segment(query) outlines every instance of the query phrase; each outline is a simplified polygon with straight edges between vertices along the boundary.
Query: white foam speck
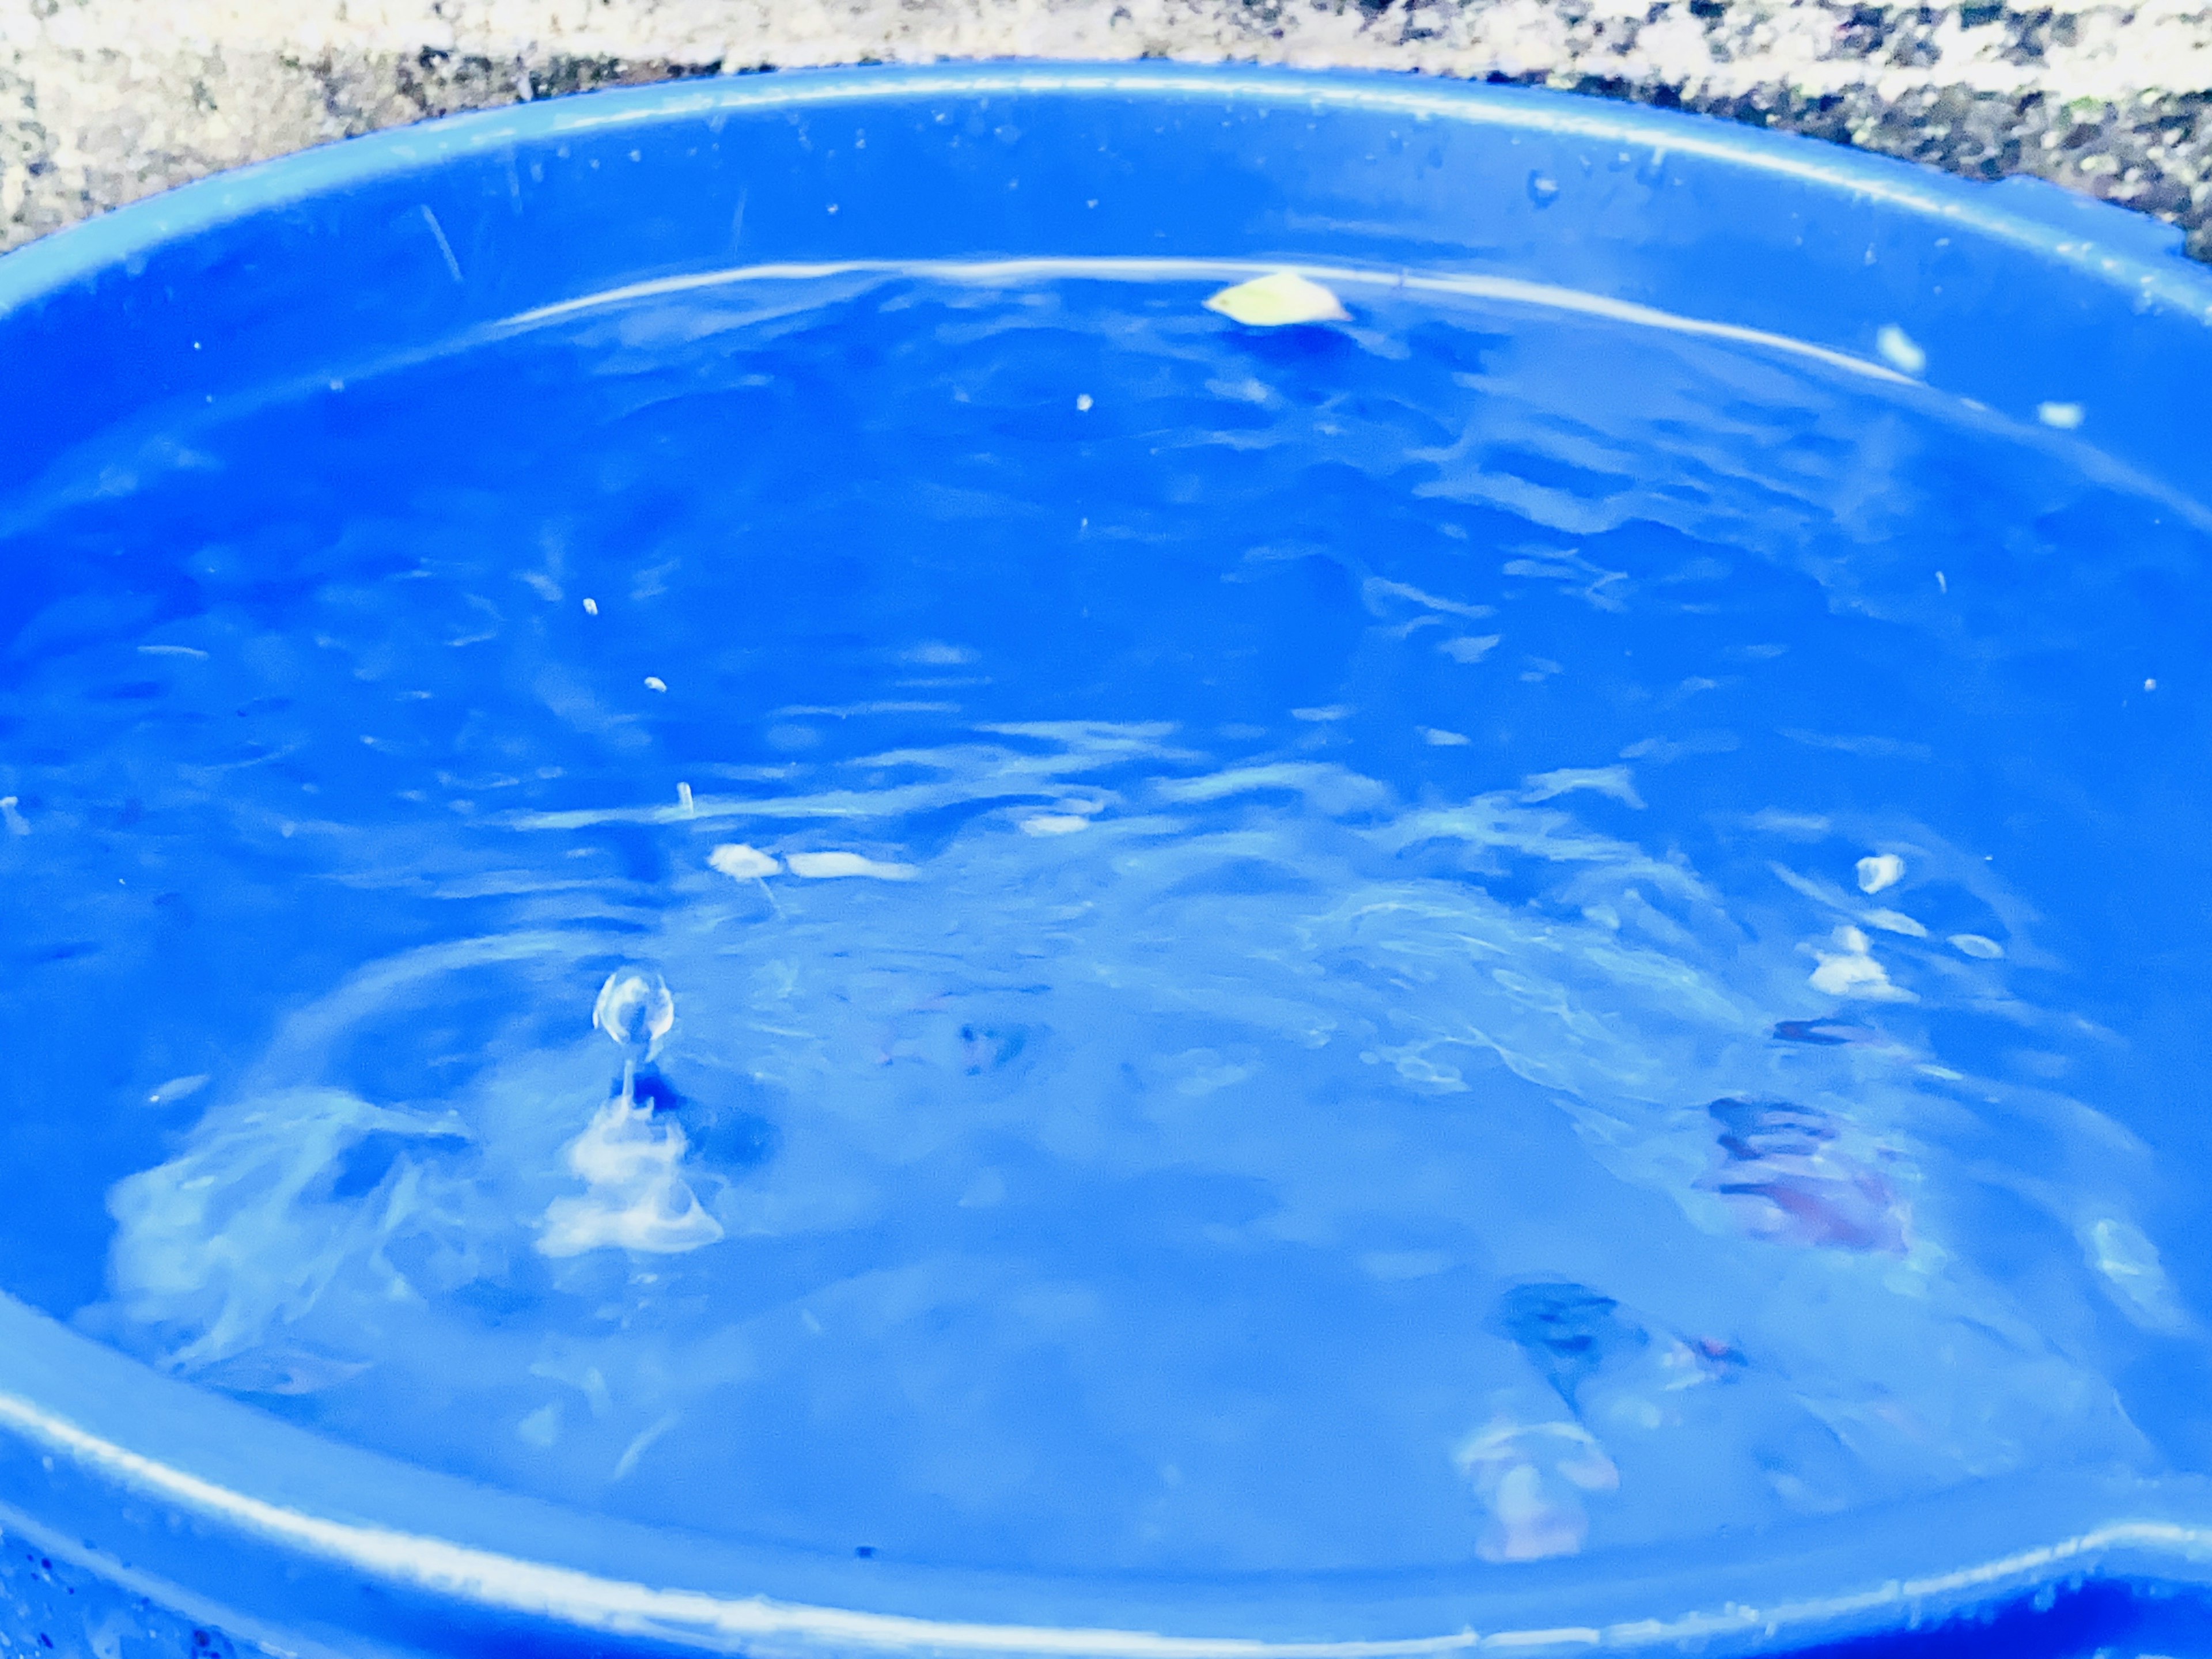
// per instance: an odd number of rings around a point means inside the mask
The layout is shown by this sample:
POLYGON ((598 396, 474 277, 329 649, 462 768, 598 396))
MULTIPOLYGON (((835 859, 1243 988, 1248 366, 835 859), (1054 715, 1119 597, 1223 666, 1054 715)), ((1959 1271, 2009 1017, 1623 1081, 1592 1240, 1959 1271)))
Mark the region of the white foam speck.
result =
POLYGON ((1443 642, 1437 648, 1444 654, 1462 664, 1473 664, 1480 661, 1501 641, 1502 635, 1492 635, 1486 636, 1454 638, 1443 642))
POLYGON ((1422 727, 1419 729, 1425 743, 1431 746, 1465 746, 1472 740, 1464 734, 1443 729, 1422 727))
POLYGON ((2059 430, 2074 430, 2081 426, 2086 412, 2080 404, 2060 402, 2044 402, 2038 405, 2037 415, 2039 421, 2045 425, 2059 430))
POLYGON ((1877 333, 1877 349, 1885 361, 1903 374, 1917 376, 1924 371, 1927 362, 1927 352, 1897 325, 1884 325, 1877 333))
POLYGON ((1352 711, 1349 706, 1339 704, 1325 706, 1294 708, 1290 711, 1293 718, 1301 721, 1313 723, 1327 723, 1345 720, 1352 711))
POLYGON ((1903 860, 1895 854, 1884 854, 1860 858, 1856 866, 1857 883, 1862 892, 1871 895, 1883 890, 1902 880, 1905 868, 1903 860))
POLYGON ((195 659, 205 659, 209 654, 205 650, 189 646, 174 644, 143 644, 137 647, 139 653, 152 656, 177 657, 195 659))
POLYGON ((18 798, 14 795, 0 797, 0 822, 3 822, 9 833, 14 836, 21 836, 31 835, 31 826, 18 809, 18 798))
POLYGON ((775 857, 744 843, 725 843, 714 848, 708 856, 709 867, 733 879, 744 880, 759 878, 778 872, 781 866, 775 857))
POLYGON ((1838 948, 1831 951, 1812 947, 1819 964, 1808 980, 1813 988, 1830 995, 1869 1000, 1905 1001, 1917 1000, 1911 993, 1891 982, 1883 966, 1871 956, 1866 935, 1854 926, 1836 927, 1832 939, 1838 948))
POLYGON ((668 689, 665 682, 657 676, 646 676, 642 684, 648 689, 659 692, 665 692, 668 689))
POLYGON ((1079 394, 1076 402, 1076 408, 1082 412, 1087 412, 1094 406, 1093 400, 1089 393, 1079 394))
POLYGON ((1035 836, 1051 836, 1072 834, 1089 828, 1090 819, 1070 814, 1040 814, 1020 820, 1019 827, 1024 834, 1035 836))
POLYGON ((1983 960, 1995 960, 2002 957, 2005 953, 2002 945, 1995 940, 1982 935, 1971 933, 1960 933, 1949 936, 1947 942, 1963 955, 1983 960))
POLYGON ((911 879, 916 873, 915 866, 903 863, 880 861, 848 852, 788 854, 787 863, 793 872, 805 878, 819 879, 860 877, 897 881, 911 879))
POLYGON ((677 789, 679 811, 687 817, 696 816, 696 805, 692 788, 687 781, 678 781, 677 789))
POLYGON ((595 616, 599 615, 599 607, 594 598, 586 597, 582 599, 583 608, 588 615, 595 616))
POLYGON ((1913 938, 1926 938, 1928 934, 1926 927, 1911 916, 1892 909, 1876 908, 1865 913, 1863 919, 1867 925, 1886 932, 1913 938))
POLYGON ((208 1074, 193 1074, 173 1079, 158 1085, 146 1097, 148 1105, 164 1106, 184 1099, 196 1093, 210 1081, 208 1074))
POLYGON ((1293 272, 1278 272, 1233 285, 1212 295, 1205 302, 1206 308, 1249 326, 1270 327, 1346 319, 1349 315, 1336 295, 1328 288, 1293 272))

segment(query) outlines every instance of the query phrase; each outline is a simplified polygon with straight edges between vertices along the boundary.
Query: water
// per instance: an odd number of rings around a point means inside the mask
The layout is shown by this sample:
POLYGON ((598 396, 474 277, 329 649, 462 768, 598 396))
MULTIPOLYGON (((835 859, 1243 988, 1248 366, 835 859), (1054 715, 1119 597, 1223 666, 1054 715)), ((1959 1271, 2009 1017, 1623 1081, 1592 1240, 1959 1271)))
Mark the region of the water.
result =
POLYGON ((2020 428, 1881 372, 1534 306, 1376 285, 1346 289, 1349 324, 1261 333, 1205 311, 1209 279, 1128 273, 846 273, 611 302, 110 442, 2 525, 21 622, 0 672, 10 1058, 0 1151, 24 1195, 0 1223, 0 1285, 151 1364, 350 1442, 593 1510, 848 1554, 998 1566, 1183 1573, 1511 1563, 1781 1525, 2062 1467, 2158 1473, 2204 1459, 2200 1086, 2211 825, 2198 787, 2205 520, 2098 456, 2094 431, 2020 428))

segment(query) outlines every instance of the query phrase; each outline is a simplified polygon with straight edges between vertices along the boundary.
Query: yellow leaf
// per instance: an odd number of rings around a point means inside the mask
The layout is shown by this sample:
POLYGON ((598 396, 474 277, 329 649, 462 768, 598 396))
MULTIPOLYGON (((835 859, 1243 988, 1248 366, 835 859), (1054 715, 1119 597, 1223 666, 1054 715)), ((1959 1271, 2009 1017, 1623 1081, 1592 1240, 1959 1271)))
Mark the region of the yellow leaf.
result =
POLYGON ((1293 272, 1279 272, 1239 283, 1216 293, 1205 302, 1208 308, 1250 326, 1270 327, 1310 322, 1346 320, 1349 315, 1332 290, 1293 272))

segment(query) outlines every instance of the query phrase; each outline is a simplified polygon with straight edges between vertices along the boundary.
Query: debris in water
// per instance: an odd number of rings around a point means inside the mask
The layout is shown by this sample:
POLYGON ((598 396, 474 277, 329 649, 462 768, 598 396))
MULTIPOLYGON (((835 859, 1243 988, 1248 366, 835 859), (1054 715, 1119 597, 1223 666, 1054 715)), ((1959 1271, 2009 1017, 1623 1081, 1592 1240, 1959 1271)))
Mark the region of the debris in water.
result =
POLYGON ((738 880, 759 878, 778 872, 781 867, 776 859, 746 844, 727 843, 714 847, 708 856, 708 866, 719 872, 738 880))
POLYGON ((1902 880, 1905 868, 1904 860, 1895 854, 1884 854, 1863 857, 1857 860, 1856 867, 1856 879, 1862 892, 1870 895, 1881 891, 1902 880))
POLYGON ((1877 349, 1883 359, 1900 373, 1917 377, 1923 373, 1928 361, 1926 351, 1899 327, 1893 324, 1884 325, 1877 333, 1877 349))
POLYGON ((1205 302, 1206 307, 1248 326, 1271 327, 1312 322, 1347 320, 1349 315, 1333 291, 1294 272, 1279 272, 1239 283, 1216 293, 1205 302))

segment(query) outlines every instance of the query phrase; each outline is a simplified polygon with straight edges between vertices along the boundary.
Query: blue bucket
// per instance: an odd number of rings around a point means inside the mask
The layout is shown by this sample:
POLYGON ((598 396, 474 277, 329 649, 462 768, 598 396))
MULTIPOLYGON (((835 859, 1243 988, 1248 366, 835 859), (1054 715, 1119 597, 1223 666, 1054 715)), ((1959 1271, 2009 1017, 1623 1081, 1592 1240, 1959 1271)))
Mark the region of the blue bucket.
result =
POLYGON ((2029 182, 1984 186, 1745 129, 1537 93, 1405 80, 1147 65, 965 67, 732 78, 532 104, 334 146, 159 197, 0 260, 0 538, 9 573, 0 703, 8 1206, 0 1221, 0 1624, 16 1647, 65 1652, 1046 1654, 1094 1659, 1358 1659, 1483 1652, 2180 1653, 2211 1643, 2206 985, 2212 283, 2165 228, 2029 182))

